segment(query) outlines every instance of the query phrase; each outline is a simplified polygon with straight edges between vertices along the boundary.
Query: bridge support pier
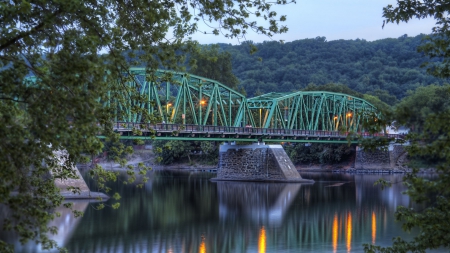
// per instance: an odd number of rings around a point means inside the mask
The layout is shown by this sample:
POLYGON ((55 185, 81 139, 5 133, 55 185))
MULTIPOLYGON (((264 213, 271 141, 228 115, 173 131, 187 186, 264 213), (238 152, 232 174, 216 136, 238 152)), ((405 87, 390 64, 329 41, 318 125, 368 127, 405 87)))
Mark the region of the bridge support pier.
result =
POLYGON ((100 198, 104 200, 109 198, 106 194, 99 192, 92 192, 89 188, 78 169, 74 164, 71 164, 70 168, 64 168, 68 159, 68 154, 66 150, 57 150, 53 152, 53 158, 57 167, 54 169, 50 170, 50 174, 53 174, 58 171, 63 170, 68 170, 72 175, 71 177, 64 179, 54 179, 54 183, 60 190, 60 194, 66 199, 95 199, 100 198), (79 193, 75 193, 71 190, 71 186, 79 189, 79 193))
POLYGON ((223 144, 220 146, 219 157, 219 166, 217 172, 217 178, 212 179, 215 181, 265 181, 288 182, 293 182, 312 183, 315 181, 302 178, 281 145, 267 145, 259 143, 257 144, 245 145, 223 144))
POLYGON ((365 150, 361 147, 357 147, 356 150, 355 169, 360 170, 393 170, 402 169, 406 166, 407 160, 407 153, 405 150, 403 145, 398 145, 390 144, 388 150, 377 150, 371 151, 365 150))

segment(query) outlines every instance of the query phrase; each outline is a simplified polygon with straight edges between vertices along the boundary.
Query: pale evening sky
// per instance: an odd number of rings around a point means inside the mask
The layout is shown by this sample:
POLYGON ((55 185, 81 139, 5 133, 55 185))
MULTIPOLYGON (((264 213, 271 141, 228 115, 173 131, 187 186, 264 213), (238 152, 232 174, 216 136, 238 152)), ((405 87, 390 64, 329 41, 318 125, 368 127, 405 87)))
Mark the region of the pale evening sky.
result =
MULTIPOLYGON (((414 20, 407 23, 394 24, 390 23, 386 25, 382 28, 383 19, 382 14, 382 9, 389 4, 396 5, 396 0, 297 0, 297 3, 279 7, 275 9, 279 15, 283 14, 287 15, 287 20, 285 23, 289 29, 287 33, 279 35, 275 35, 271 40, 283 40, 287 42, 307 38, 314 38, 318 36, 322 36, 326 37, 328 41, 342 39, 363 39, 371 41, 387 38, 397 38, 405 34, 409 36, 414 36, 422 33, 429 34, 436 21, 430 18, 423 20, 414 20)), ((240 44, 237 39, 228 39, 222 36, 216 36, 209 34, 197 34, 191 37, 202 44, 219 43, 223 43, 240 44)), ((264 35, 259 35, 250 31, 246 38, 255 42, 269 41, 271 39, 264 35)), ((200 30, 204 28, 203 24, 199 23, 200 30)))

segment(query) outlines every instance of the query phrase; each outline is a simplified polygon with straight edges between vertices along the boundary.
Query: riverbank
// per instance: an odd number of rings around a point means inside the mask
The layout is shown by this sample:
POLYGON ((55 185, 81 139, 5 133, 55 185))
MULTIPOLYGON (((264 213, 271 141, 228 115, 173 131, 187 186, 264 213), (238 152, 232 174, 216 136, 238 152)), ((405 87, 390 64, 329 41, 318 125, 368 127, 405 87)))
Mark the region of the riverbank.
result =
MULTIPOLYGON (((155 162, 156 155, 150 150, 138 150, 127 158, 128 161, 125 166, 103 159, 98 160, 98 165, 99 165, 108 170, 123 171, 130 165, 137 167, 139 163, 143 163, 145 165, 150 167, 154 170, 175 170, 198 171, 202 171, 215 172, 218 167, 217 163, 213 165, 209 164, 202 164, 195 160, 188 162, 179 163, 168 165, 161 165, 155 162)), ((361 174, 399 174, 411 172, 411 169, 403 165, 395 168, 383 169, 355 169, 355 164, 353 159, 334 164, 306 164, 296 165, 297 172, 323 172, 338 173, 361 174)), ((433 167, 428 169, 422 169, 419 173, 437 173, 433 167)), ((80 168, 86 166, 81 165, 80 168)))
MULTIPOLYGON (((119 171, 126 170, 129 165, 136 167, 141 163, 155 170, 160 170, 164 169, 177 170, 183 169, 184 170, 199 170, 212 171, 217 169, 217 165, 203 164, 199 163, 195 160, 189 163, 190 162, 177 163, 169 165, 162 165, 157 163, 155 154, 150 150, 139 150, 132 154, 127 157, 127 163, 123 166, 113 161, 109 161, 106 159, 98 159, 96 164, 101 165, 104 169, 109 170, 119 171)), ((94 164, 81 164, 76 166, 80 168, 88 168, 94 164)))
MULTIPOLYGON (((155 164, 153 160, 149 159, 133 158, 124 166, 122 166, 119 164, 111 162, 100 162, 99 165, 108 170, 121 171, 125 171, 128 165, 136 166, 141 162, 148 166, 153 170, 195 171, 199 171, 216 172, 219 166, 215 165, 195 164, 184 163, 180 163, 168 165, 163 165, 155 164)), ((356 169, 351 166, 342 166, 341 164, 331 165, 322 165, 297 165, 296 168, 298 172, 312 172, 319 173, 323 172, 330 173, 337 173, 360 174, 401 174, 411 172, 411 169, 404 169, 406 168, 398 169, 356 169)), ((424 169, 419 172, 422 173, 436 173, 435 169, 424 169)))

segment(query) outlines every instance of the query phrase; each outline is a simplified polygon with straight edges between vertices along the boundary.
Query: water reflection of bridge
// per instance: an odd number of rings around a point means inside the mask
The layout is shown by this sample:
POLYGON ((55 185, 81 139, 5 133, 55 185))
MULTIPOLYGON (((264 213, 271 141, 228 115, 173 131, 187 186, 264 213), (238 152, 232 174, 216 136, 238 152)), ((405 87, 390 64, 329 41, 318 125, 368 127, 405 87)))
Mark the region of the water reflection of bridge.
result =
POLYGON ((219 215, 222 219, 226 219, 240 217, 245 217, 257 223, 266 223, 276 225, 280 225, 284 216, 301 187, 301 184, 292 184, 274 183, 270 184, 251 182, 244 183, 240 182, 217 182, 219 205, 219 215))
POLYGON ((96 211, 88 210, 73 234, 68 233, 62 241, 67 242, 66 247, 73 252, 251 252, 280 252, 295 249, 300 251, 339 252, 362 251, 362 243, 380 243, 380 239, 390 233, 400 232, 400 228, 394 222, 391 212, 397 204, 409 205, 409 200, 401 194, 400 184, 380 193, 378 187, 373 187, 373 183, 380 175, 351 175, 337 185, 335 180, 326 182, 316 179, 315 185, 223 182, 213 184, 204 179, 192 177, 188 179, 168 176, 154 180, 149 191, 140 191, 131 186, 120 186, 124 198, 121 208, 117 211, 110 210, 96 211))
MULTIPOLYGON (((73 219, 65 213, 53 224, 60 229, 58 236, 53 238, 73 252, 259 252, 320 251, 325 252, 362 251, 361 243, 380 243, 380 238, 391 231, 399 231, 391 214, 398 204, 409 205, 409 199, 401 195, 402 185, 398 184, 380 193, 378 187, 373 187, 373 182, 379 178, 397 179, 393 176, 367 175, 347 175, 339 184, 335 179, 315 178, 315 185, 225 182, 211 183, 204 179, 193 176, 189 179, 167 176, 160 178, 155 178, 152 182, 150 191, 137 190, 134 186, 126 186, 117 184, 124 197, 121 208, 117 210, 94 211, 88 208, 83 219, 73 219), (369 198, 370 202, 362 201, 369 198)), ((36 247, 27 246, 18 248, 18 252, 37 252, 36 247)))

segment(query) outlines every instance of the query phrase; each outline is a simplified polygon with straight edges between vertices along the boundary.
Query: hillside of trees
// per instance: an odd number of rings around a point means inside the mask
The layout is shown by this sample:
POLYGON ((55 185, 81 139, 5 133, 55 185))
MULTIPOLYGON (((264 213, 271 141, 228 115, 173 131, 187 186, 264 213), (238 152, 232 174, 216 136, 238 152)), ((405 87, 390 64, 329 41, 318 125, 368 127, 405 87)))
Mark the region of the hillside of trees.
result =
POLYGON ((306 39, 285 43, 273 41, 254 44, 258 50, 253 54, 249 53, 251 41, 239 45, 219 44, 221 49, 231 54, 233 72, 238 78, 249 97, 268 92, 285 92, 301 90, 311 84, 322 85, 332 83, 345 85, 355 91, 365 94, 373 94, 380 97, 380 94, 395 96, 399 100, 407 95, 407 90, 414 90, 418 87, 433 84, 441 85, 448 80, 439 79, 427 74, 426 69, 420 67, 428 58, 417 52, 417 47, 425 35, 419 35, 415 37, 405 35, 395 39, 384 39, 371 42, 359 39, 353 40, 343 40, 327 41, 325 37, 319 37, 312 39, 306 39))

